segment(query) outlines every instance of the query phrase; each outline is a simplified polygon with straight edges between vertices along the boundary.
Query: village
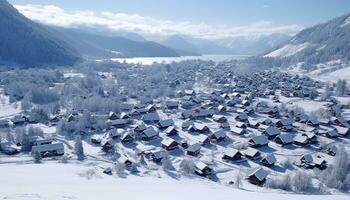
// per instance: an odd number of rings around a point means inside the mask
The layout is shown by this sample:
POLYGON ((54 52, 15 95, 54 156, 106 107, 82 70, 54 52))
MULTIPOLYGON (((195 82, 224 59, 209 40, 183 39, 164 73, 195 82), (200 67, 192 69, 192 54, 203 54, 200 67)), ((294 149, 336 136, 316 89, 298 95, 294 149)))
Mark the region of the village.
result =
MULTIPOLYGON (((121 90, 119 94, 124 94, 125 98, 118 111, 87 113, 81 109, 59 109, 48 117, 38 120, 38 115, 32 115, 25 111, 9 117, 3 117, 0 122, 2 133, 0 147, 0 164, 17 162, 23 158, 28 163, 42 163, 54 161, 67 162, 78 159, 81 163, 99 159, 102 163, 99 169, 107 176, 115 174, 133 174, 148 171, 163 170, 174 176, 186 175, 247 189, 258 186, 273 188, 273 183, 289 174, 301 172, 305 175, 312 173, 321 173, 333 164, 339 148, 349 148, 350 121, 350 90, 344 90, 341 98, 326 93, 331 89, 336 91, 336 83, 330 86, 323 82, 307 77, 274 70, 259 71, 248 74, 238 74, 225 65, 216 67, 223 69, 213 74, 210 67, 199 68, 195 74, 191 68, 176 77, 168 75, 161 81, 152 84, 165 84, 174 90, 171 94, 157 98, 138 99, 137 95, 121 90), (191 87, 177 87, 189 82, 193 82, 191 87), (197 76, 209 78, 202 83, 197 76), (72 128, 68 128, 77 123, 84 124, 72 128), (69 136, 62 134, 69 132, 69 136)), ((121 84, 117 74, 112 72, 103 72, 92 75, 102 81, 121 84)), ((85 78, 81 71, 64 77, 66 81, 85 78)), ((135 67, 128 76, 139 80, 134 73, 141 70, 135 67)), ((111 94, 106 90, 100 93, 107 100, 111 94)), ((322 178, 315 176, 313 180, 322 185, 322 178)), ((82 100, 90 97, 80 96, 82 100)), ((142 82, 138 86, 142 91, 142 82)), ((143 87, 153 87, 147 84, 143 87)))

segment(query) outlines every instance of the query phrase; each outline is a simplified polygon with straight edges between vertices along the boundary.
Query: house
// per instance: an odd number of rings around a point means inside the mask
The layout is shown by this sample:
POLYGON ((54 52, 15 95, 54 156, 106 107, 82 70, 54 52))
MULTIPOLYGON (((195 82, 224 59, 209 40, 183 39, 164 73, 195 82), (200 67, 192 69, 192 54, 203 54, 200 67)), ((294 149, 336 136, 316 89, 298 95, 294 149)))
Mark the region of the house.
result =
POLYGON ((294 135, 290 133, 286 133, 288 134, 281 134, 276 136, 274 140, 277 144, 279 144, 283 146, 284 145, 292 144, 293 142, 294 135))
POLYGON ((257 120, 249 119, 248 121, 248 125, 249 127, 257 129, 258 128, 260 124, 257 120))
POLYGON ((69 114, 67 118, 68 123, 69 122, 71 122, 77 119, 75 117, 73 114, 69 114))
POLYGON ((304 146, 308 144, 309 144, 309 139, 307 138, 309 137, 299 134, 295 136, 293 140, 293 143, 300 146, 304 146))
POLYGON ((205 145, 210 144, 210 140, 209 136, 203 134, 199 134, 201 135, 198 135, 197 139, 200 144, 205 145))
POLYGON ((274 165, 277 161, 275 156, 273 155, 275 154, 268 154, 268 155, 264 157, 261 161, 261 164, 265 166, 270 167, 274 165))
POLYGON ((196 156, 198 156, 200 153, 201 148, 201 144, 197 143, 194 144, 191 145, 190 144, 186 150, 187 155, 196 156))
POLYGON ((162 120, 158 122, 158 127, 161 129, 165 129, 169 127, 174 125, 174 121, 171 119, 164 119, 166 120, 162 120))
POLYGON ((203 133, 210 132, 209 126, 208 128, 207 126, 202 124, 194 123, 194 124, 188 127, 188 131, 191 132, 196 132, 203 133))
POLYGON ((156 112, 157 109, 155 105, 151 104, 149 104, 149 105, 145 107, 146 112, 156 112))
POLYGON ((177 148, 179 144, 178 142, 170 138, 165 138, 167 139, 162 140, 161 145, 162 143, 162 148, 163 148, 169 151, 169 150, 173 150, 177 148))
POLYGON ((160 163, 161 162, 163 158, 165 153, 164 154, 164 150, 158 150, 151 152, 150 157, 152 160, 153 161, 156 163, 160 163))
POLYGON ((242 129, 246 129, 247 127, 245 123, 241 122, 235 122, 235 127, 242 128, 242 129))
POLYGON ((0 128, 5 128, 9 127, 9 123, 8 120, 0 120, 0 128))
POLYGON ((213 110, 209 109, 198 108, 200 109, 195 109, 192 114, 193 117, 199 119, 201 118, 212 117, 214 113, 213 110))
POLYGON ((323 135, 329 138, 333 138, 338 137, 338 134, 336 130, 332 129, 330 130, 328 130, 319 132, 319 134, 323 135))
POLYGON ((256 149, 252 148, 249 147, 248 149, 244 151, 244 155, 248 158, 254 160, 256 160, 260 158, 261 157, 261 153, 256 149))
POLYGON ((349 135, 350 133, 350 128, 347 128, 339 126, 334 126, 334 127, 338 134, 339 135, 343 137, 345 137, 349 135))
POLYGON ((223 112, 227 111, 227 110, 226 106, 223 105, 219 105, 217 108, 218 112, 223 112))
POLYGON ((231 127, 230 131, 234 134, 241 135, 245 134, 246 130, 241 128, 235 127, 231 127))
POLYGON ((293 120, 289 118, 285 118, 278 120, 276 124, 276 127, 280 128, 284 130, 289 131, 293 129, 293 120))
POLYGON ((265 182, 268 175, 268 172, 265 170, 261 168, 259 168, 252 171, 252 172, 248 174, 248 178, 249 182, 255 185, 261 185, 265 182))
POLYGON ((136 126, 133 130, 134 130, 134 132, 140 133, 147 129, 146 125, 145 124, 141 122, 141 123, 136 126))
POLYGON ((214 132, 210 134, 210 140, 215 142, 219 142, 224 140, 226 139, 226 135, 225 131, 221 130, 214 132))
POLYGON ((128 122, 128 120, 122 119, 117 119, 115 120, 111 120, 107 121, 108 125, 113 127, 116 128, 123 128, 127 126, 128 122))
POLYGON ((125 167, 128 168, 132 166, 133 165, 133 161, 128 158, 127 157, 122 155, 122 157, 121 155, 118 159, 118 163, 124 164, 125 167))
POLYGON ((126 119, 124 120, 130 119, 130 117, 126 112, 122 112, 120 115, 120 119, 126 119))
POLYGON ((154 139, 158 137, 159 135, 159 133, 152 127, 150 127, 148 128, 141 133, 141 139, 145 141, 153 140, 154 139))
POLYGON ((241 113, 235 117, 235 120, 243 122, 246 122, 248 119, 248 115, 245 113, 241 113))
POLYGON ((315 167, 321 169, 321 170, 326 168, 327 166, 327 162, 322 156, 318 155, 306 154, 307 155, 303 155, 300 159, 301 162, 303 167, 312 169, 313 168, 315 167))
POLYGON ((4 154, 9 155, 13 155, 19 153, 19 149, 13 145, 7 140, 6 139, 2 139, 0 142, 0 152, 1 150, 4 154))
POLYGON ((32 143, 33 146, 43 145, 48 144, 52 144, 53 140, 52 138, 43 138, 39 137, 41 138, 35 138, 37 139, 33 142, 32 143))
POLYGON ((32 152, 33 154, 37 152, 41 154, 42 157, 55 156, 59 156, 64 154, 64 147, 63 143, 56 143, 52 144, 47 144, 35 146, 32 147, 32 152))
POLYGON ((306 124, 312 126, 317 127, 321 124, 320 123, 317 118, 313 117, 311 117, 306 123, 306 124))
POLYGON ((178 134, 178 131, 176 127, 175 126, 172 126, 168 127, 165 131, 166 135, 169 136, 175 135, 178 134))
POLYGON ((22 116, 15 116, 15 117, 11 119, 11 122, 15 125, 22 125, 26 122, 24 117, 22 116))
POLYGON ((243 154, 239 151, 235 149, 231 149, 226 151, 225 152, 222 157, 223 160, 234 161, 239 160, 241 159, 243 154))
POLYGON ((105 138, 101 140, 101 146, 103 151, 108 152, 111 150, 112 150, 112 149, 116 143, 115 140, 114 140, 110 138, 109 139, 105 138))
POLYGON ((177 109, 179 105, 179 103, 175 101, 170 101, 166 102, 166 107, 169 109, 177 109))
POLYGON ((265 135, 269 138, 267 139, 273 139, 277 136, 281 134, 281 132, 278 128, 271 126, 270 126, 261 133, 265 135))
POLYGON ((215 122, 222 123, 227 122, 227 118, 221 115, 213 115, 212 117, 215 122))
POLYGON ((111 120, 115 120, 119 118, 117 114, 114 112, 110 112, 108 115, 108 119, 111 120))
POLYGON ((193 121, 189 120, 184 120, 186 121, 183 121, 182 125, 182 129, 187 129, 187 131, 189 127, 194 125, 193 121))
POLYGON ((334 145, 331 146, 327 148, 326 147, 326 152, 328 155, 335 156, 338 150, 336 146, 334 145))
POLYGON ((117 139, 118 138, 124 134, 125 130, 120 128, 116 128, 118 129, 112 129, 108 132, 108 136, 113 139, 117 139))
POLYGON ((193 112, 190 110, 183 110, 181 113, 181 117, 184 119, 188 119, 192 117, 193 116, 193 112))
POLYGON ((224 129, 225 130, 230 130, 230 124, 227 122, 222 123, 220 124, 220 128, 224 129))
POLYGON ((143 122, 151 124, 149 123, 158 123, 160 120, 160 118, 157 112, 150 112, 152 113, 147 113, 144 115, 142 117, 143 122))
POLYGON ((130 132, 125 132, 121 137, 121 139, 120 137, 121 142, 126 143, 131 142, 135 139, 134 138, 130 132))
POLYGON ((309 141, 309 143, 317 143, 317 138, 315 133, 309 132, 306 132, 302 133, 302 135, 307 137, 309 141))
POLYGON ((101 137, 97 135, 92 135, 90 138, 91 143, 96 144, 101 144, 101 137))
POLYGON ((31 115, 27 115, 29 116, 24 116, 25 122, 32 124, 37 123, 36 117, 31 115))
POLYGON ((214 173, 213 169, 209 167, 209 166, 202 162, 198 161, 199 162, 195 162, 195 172, 197 175, 204 176, 208 176, 214 173))
POLYGON ((263 146, 268 145, 268 140, 267 136, 263 135, 258 135, 260 136, 256 136, 252 138, 249 140, 249 144, 253 147, 259 147, 263 146))

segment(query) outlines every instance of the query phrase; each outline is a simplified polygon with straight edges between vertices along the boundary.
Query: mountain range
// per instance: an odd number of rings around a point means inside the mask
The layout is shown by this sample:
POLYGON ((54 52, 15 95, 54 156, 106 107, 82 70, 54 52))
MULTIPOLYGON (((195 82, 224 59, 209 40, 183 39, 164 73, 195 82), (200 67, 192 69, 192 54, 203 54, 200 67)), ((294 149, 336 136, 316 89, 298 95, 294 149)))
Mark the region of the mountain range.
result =
POLYGON ((0 27, 1 25, 0 34, 0 64, 8 63, 16 65, 27 66, 31 67, 36 66, 63 65, 71 65, 80 60, 80 56, 78 52, 64 41, 52 35, 49 29, 26 18, 20 13, 10 4, 5 0, 0 0, 0 27))
POLYGON ((301 64, 305 68, 309 68, 321 63, 324 63, 334 61, 342 61, 346 62, 350 61, 350 13, 331 20, 330 21, 307 28, 298 33, 285 43, 265 54, 265 57, 270 57, 276 59, 285 65, 290 65, 301 64))

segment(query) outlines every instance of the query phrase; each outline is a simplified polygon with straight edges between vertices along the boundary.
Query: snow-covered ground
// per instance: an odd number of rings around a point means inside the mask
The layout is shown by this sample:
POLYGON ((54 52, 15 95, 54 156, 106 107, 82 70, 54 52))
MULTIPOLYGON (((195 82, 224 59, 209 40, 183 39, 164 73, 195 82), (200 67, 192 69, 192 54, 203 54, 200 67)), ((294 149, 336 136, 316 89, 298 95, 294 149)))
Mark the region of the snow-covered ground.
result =
POLYGON ((288 57, 293 55, 301 51, 310 45, 307 42, 305 43, 293 45, 292 44, 288 44, 264 56, 267 57, 272 57, 277 58, 288 57))
POLYGON ((21 112, 21 107, 20 102, 14 103, 10 103, 9 101, 9 97, 5 95, 4 96, 4 91, 1 87, 0 92, 0 118, 7 118, 15 115, 21 112))
POLYGON ((262 188, 256 186, 256 192, 241 190, 232 187, 219 185, 205 180, 201 181, 185 178, 180 181, 169 177, 162 178, 152 177, 129 176, 126 178, 120 178, 103 174, 97 170, 93 164, 74 164, 46 163, 44 164, 29 164, 25 165, 15 164, 9 164, 1 165, 0 176, 2 182, 0 192, 0 199, 15 199, 22 200, 39 199, 52 200, 75 199, 89 200, 96 199, 144 199, 161 200, 165 199, 169 200, 188 199, 199 199, 203 200, 239 198, 248 200, 265 199, 273 200, 277 199, 292 200, 308 199, 329 200, 333 199, 342 200, 350 199, 348 195, 308 195, 286 194, 264 192, 262 188))

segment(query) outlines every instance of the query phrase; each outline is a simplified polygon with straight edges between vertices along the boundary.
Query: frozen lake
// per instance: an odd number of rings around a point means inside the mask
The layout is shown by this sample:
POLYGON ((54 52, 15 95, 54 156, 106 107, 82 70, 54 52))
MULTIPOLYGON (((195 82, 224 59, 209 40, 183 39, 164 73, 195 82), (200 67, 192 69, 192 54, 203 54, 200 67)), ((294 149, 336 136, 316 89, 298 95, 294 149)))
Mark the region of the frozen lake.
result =
POLYGON ((251 55, 203 55, 201 56, 191 56, 171 57, 145 57, 125 58, 113 58, 110 60, 115 61, 131 63, 137 64, 135 63, 141 63, 145 65, 150 65, 155 62, 162 63, 162 62, 166 63, 177 62, 187 60, 195 60, 199 59, 204 60, 211 60, 215 62, 225 61, 230 60, 240 60, 245 59, 251 55))

